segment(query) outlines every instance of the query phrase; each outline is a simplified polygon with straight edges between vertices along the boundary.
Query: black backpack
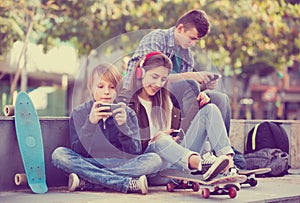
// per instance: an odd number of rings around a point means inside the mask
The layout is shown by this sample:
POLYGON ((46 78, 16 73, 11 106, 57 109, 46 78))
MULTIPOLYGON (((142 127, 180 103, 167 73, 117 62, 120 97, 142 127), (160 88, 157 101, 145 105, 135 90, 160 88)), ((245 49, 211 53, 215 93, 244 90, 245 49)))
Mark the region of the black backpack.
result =
POLYGON ((281 125, 283 123, 277 122, 272 122, 266 121, 258 124, 250 130, 246 139, 245 140, 245 153, 249 153, 260 150, 260 149, 269 148, 275 148, 280 149, 284 152, 289 153, 289 142, 287 134, 285 130, 281 125))
POLYGON ((244 156, 248 170, 268 167, 273 170, 269 173, 263 176, 281 176, 286 175, 289 167, 288 165, 289 157, 289 142, 287 134, 285 130, 279 122, 270 122, 266 121, 258 124, 249 131, 248 135, 245 140, 245 152, 244 156))

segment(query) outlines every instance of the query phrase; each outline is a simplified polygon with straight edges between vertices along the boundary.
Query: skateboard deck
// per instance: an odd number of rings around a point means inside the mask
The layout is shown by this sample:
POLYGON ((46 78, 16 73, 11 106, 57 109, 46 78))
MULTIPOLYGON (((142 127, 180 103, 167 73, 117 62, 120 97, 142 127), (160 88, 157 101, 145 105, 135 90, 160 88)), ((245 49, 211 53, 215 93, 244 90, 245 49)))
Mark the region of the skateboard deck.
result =
POLYGON ((245 175, 241 175, 222 177, 217 177, 211 180, 207 181, 203 180, 203 175, 193 175, 186 171, 175 169, 167 169, 160 172, 160 175, 166 177, 177 180, 181 180, 177 184, 176 181, 172 181, 167 184, 167 190, 170 192, 174 191, 175 188, 189 188, 191 187, 194 191, 198 191, 201 185, 202 187, 202 197, 207 198, 211 195, 228 195, 232 198, 235 198, 239 189, 238 185, 242 182, 245 182, 247 178, 245 175), (187 186, 191 183, 191 186, 187 186), (185 185, 182 187, 179 185, 185 185))
MULTIPOLYGON (((28 94, 24 92, 20 92, 17 96, 16 102, 14 107, 15 121, 15 125, 18 143, 26 175, 26 179, 31 189, 34 193, 44 193, 48 191, 48 188, 46 182, 45 165, 44 156, 44 152, 42 136, 40 124, 38 116, 33 104, 28 94)), ((24 180, 24 176, 22 176, 20 180, 24 180)))
POLYGON ((240 184, 244 185, 242 184, 248 184, 253 187, 255 187, 258 183, 256 176, 257 175, 259 175, 267 173, 271 171, 271 168, 258 168, 260 169, 246 170, 240 170, 239 173, 241 175, 245 175, 247 176, 247 180, 244 182, 240 184))

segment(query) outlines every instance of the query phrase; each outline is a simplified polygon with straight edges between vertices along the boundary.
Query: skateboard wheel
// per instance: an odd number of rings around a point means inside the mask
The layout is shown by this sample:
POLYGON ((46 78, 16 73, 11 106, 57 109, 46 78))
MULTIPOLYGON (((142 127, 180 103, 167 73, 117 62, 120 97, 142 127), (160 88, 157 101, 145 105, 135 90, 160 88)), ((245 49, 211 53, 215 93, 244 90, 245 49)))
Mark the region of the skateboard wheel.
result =
POLYGON ((192 184, 192 188, 194 192, 198 192, 200 188, 200 185, 197 183, 193 182, 192 184))
POLYGON ((202 191, 202 197, 205 198, 209 198, 210 194, 210 192, 208 188, 203 188, 202 191))
POLYGON ((182 189, 187 189, 189 186, 187 182, 182 181, 180 185, 182 189))
POLYGON ((5 105, 4 110, 4 114, 6 117, 9 116, 13 116, 14 114, 14 106, 12 105, 5 105))
POLYGON ((229 197, 231 198, 235 198, 237 194, 237 189, 234 187, 230 187, 232 188, 229 188, 228 192, 229 190, 229 197))
POLYGON ((167 183, 166 187, 168 192, 173 192, 174 190, 174 184, 172 183, 167 183))
POLYGON ((17 173, 19 174, 15 174, 14 180, 16 185, 19 185, 17 186, 27 183, 27 178, 25 173, 17 173))
POLYGON ((250 186, 255 187, 257 184, 258 183, 257 180, 253 179, 250 179, 249 182, 250 186))

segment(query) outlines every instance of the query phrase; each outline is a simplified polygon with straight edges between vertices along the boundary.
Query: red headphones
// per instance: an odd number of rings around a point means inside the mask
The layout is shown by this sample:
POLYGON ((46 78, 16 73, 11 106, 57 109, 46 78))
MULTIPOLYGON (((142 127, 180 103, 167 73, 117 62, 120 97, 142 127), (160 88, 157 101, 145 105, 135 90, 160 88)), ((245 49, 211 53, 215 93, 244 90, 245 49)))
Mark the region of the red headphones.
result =
POLYGON ((146 61, 146 60, 155 55, 162 54, 162 52, 156 51, 152 52, 151 52, 144 56, 144 57, 141 61, 139 65, 136 69, 136 70, 135 74, 137 79, 142 79, 144 77, 145 73, 145 69, 143 68, 144 64, 146 61))

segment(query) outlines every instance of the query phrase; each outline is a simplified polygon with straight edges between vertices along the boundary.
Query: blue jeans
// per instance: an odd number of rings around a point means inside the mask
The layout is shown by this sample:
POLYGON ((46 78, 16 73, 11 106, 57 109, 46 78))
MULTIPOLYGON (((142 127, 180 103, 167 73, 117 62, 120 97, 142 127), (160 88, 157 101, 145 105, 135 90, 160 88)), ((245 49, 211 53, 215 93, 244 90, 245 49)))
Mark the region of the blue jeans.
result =
MULTIPOLYGON (((194 98, 199 94, 200 90, 199 86, 197 82, 193 80, 181 80, 183 81, 173 82, 169 84, 169 90, 171 93, 171 97, 173 102, 176 107, 181 109, 183 118, 181 123, 181 127, 186 133, 191 123, 199 108, 198 102, 194 98)), ((227 134, 229 137, 230 128, 231 110, 229 97, 225 94, 220 92, 208 90, 207 92, 211 99, 211 103, 215 104, 220 111, 224 122, 227 134)), ((238 168, 242 169, 246 169, 246 163, 244 158, 242 154, 233 147, 235 154, 233 158, 235 164, 238 168)))
MULTIPOLYGON (((150 142, 148 147, 146 148, 145 153, 149 153, 153 152, 158 154, 161 157, 162 161, 162 166, 160 170, 160 171, 165 169, 168 168, 173 168, 189 170, 189 163, 188 165, 189 158, 192 154, 199 155, 199 154, 190 150, 186 148, 185 148, 173 140, 171 136, 166 134, 163 134, 159 136, 155 142, 150 142)), ((151 185, 162 185, 166 184, 171 180, 168 178, 166 178, 159 175, 159 173, 154 174, 150 175, 152 176, 148 176, 148 183, 151 185)))
MULTIPOLYGON (((209 91, 207 92, 211 99, 211 102, 217 105, 221 112, 224 122, 228 136, 229 136, 230 132, 230 123, 231 115, 230 102, 229 98, 226 94, 214 91, 209 91)), ((240 169, 246 169, 246 162, 244 157, 242 153, 237 150, 232 146, 232 148, 235 153, 233 159, 236 166, 240 169)))
MULTIPOLYGON (((182 117, 184 118, 193 112, 197 112, 199 108, 199 104, 195 99, 199 93, 200 89, 198 84, 195 80, 187 79, 189 80, 184 80, 173 82, 169 84, 169 89, 171 93, 171 97, 173 102, 176 107, 182 109, 182 117)), ((229 97, 225 94, 220 92, 208 90, 207 93, 211 99, 211 103, 215 104, 219 109, 223 118, 227 133, 229 134, 230 128, 231 110, 229 97)), ((196 114, 194 113, 192 117, 196 114)))
POLYGON ((217 156, 229 154, 234 153, 231 147, 230 141, 227 135, 226 129, 220 112, 217 106, 213 104, 208 104, 199 110, 194 118, 191 123, 191 125, 185 135, 181 143, 181 145, 186 147, 193 151, 195 151, 202 154, 204 149, 203 149, 205 141, 209 141, 212 150, 217 156))
POLYGON ((189 158, 192 154, 199 155, 199 153, 192 151, 187 148, 185 148, 176 142, 175 142, 171 136, 166 134, 163 134, 158 137, 156 141, 152 142, 150 142, 149 146, 146 148, 145 153, 156 153, 161 157, 162 161, 162 166, 160 170, 162 170, 168 168, 173 165, 175 165, 179 168, 182 168, 186 170, 189 170, 189 163, 188 165, 189 158))
POLYGON ((211 103, 215 104, 219 109, 221 113, 226 129, 226 131, 228 134, 229 136, 230 128, 231 110, 230 106, 230 102, 229 98, 226 94, 219 92, 208 90, 207 93, 209 96, 211 100, 211 103))
POLYGON ((162 160, 157 154, 153 153, 146 153, 141 155, 137 155, 136 157, 131 159, 107 158, 86 158, 82 156, 70 149, 65 147, 58 147, 52 154, 52 163, 58 168, 62 170, 67 174, 74 173, 78 175, 81 178, 87 181, 87 189, 91 190, 95 190, 99 189, 104 188, 112 189, 121 192, 126 193, 128 189, 130 180, 134 177, 138 177, 142 175, 152 174, 160 170, 162 164, 162 160))
MULTIPOLYGON (((179 167, 183 168, 188 169, 188 156, 183 156, 186 154, 191 156, 191 153, 198 154, 202 154, 206 151, 204 143, 207 141, 210 143, 212 151, 218 156, 230 154, 233 154, 234 152, 231 147, 229 138, 228 138, 221 114, 217 107, 213 104, 208 104, 198 111, 196 115, 192 121, 190 126, 180 145, 180 146, 172 140, 172 138, 164 136, 160 136, 156 142, 150 144, 146 151, 158 153, 161 157, 163 161, 163 167, 170 167, 170 166, 178 168, 179 167)), ((162 177, 158 174, 154 176, 149 177, 149 183, 152 185, 157 185, 166 184, 169 179, 162 177)))
POLYGON ((199 109, 199 107, 198 103, 195 98, 196 98, 200 91, 200 87, 196 81, 191 79, 186 79, 188 80, 182 80, 174 82, 169 83, 168 87, 171 94, 171 98, 174 105, 178 108, 182 110, 182 117, 186 117, 188 114, 189 110, 191 106, 194 108, 199 109))

